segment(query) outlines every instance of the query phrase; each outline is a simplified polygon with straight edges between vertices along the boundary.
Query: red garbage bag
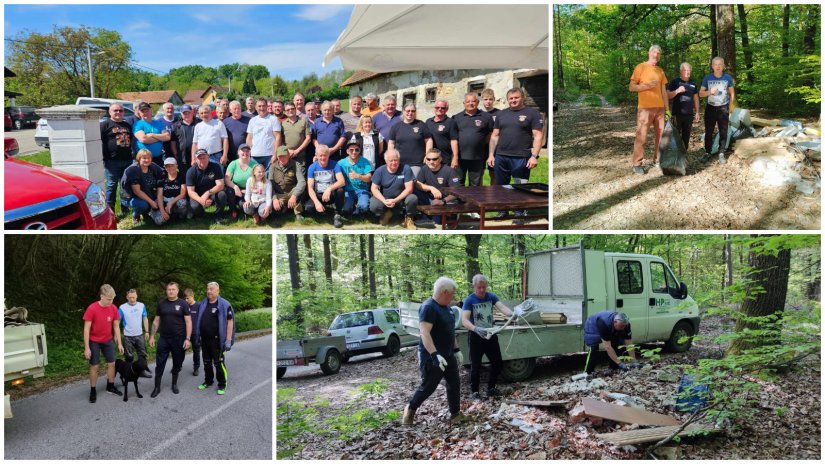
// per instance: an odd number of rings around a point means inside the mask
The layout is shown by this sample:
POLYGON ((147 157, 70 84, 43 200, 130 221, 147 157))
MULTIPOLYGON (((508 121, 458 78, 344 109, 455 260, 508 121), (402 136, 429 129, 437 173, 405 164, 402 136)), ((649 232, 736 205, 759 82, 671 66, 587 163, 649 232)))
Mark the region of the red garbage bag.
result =
POLYGON ((670 119, 666 123, 659 146, 659 161, 662 172, 666 175, 678 175, 683 176, 686 174, 687 160, 687 151, 683 143, 681 135, 677 127, 671 124, 670 119))

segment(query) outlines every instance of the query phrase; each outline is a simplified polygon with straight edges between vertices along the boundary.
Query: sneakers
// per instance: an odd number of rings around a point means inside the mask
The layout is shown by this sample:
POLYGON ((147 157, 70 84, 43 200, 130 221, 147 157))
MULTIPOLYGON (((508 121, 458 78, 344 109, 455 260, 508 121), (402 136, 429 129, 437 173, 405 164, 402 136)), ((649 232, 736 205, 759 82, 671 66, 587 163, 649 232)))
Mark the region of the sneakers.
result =
POLYGON ((113 384, 115 383, 108 383, 107 386, 106 391, 117 395, 121 396, 124 394, 113 384))
POLYGON ((653 164, 654 169, 655 168, 661 168, 660 163, 659 161, 658 163, 658 161, 653 164))
POLYGON ((387 226, 391 220, 393 215, 393 214, 392 210, 387 210, 380 216, 379 223, 379 224, 383 226, 387 226))
POLYGON ((410 409, 409 404, 405 406, 402 418, 402 426, 412 426, 414 423, 415 410, 410 409))
POLYGON ((91 387, 89 399, 90 404, 91 403, 95 403, 96 401, 96 389, 95 387, 91 387))
POLYGON ((642 175, 645 174, 644 169, 640 166, 634 166, 633 169, 633 173, 638 175, 642 175))
POLYGON ((702 157, 700 160, 702 163, 706 163, 710 161, 712 156, 711 154, 706 152, 702 157))
POLYGON ((482 401, 482 399, 479 392, 472 392, 471 396, 471 400, 474 402, 478 402, 482 401))
POLYGON ((304 216, 302 214, 298 213, 296 214, 295 215, 295 220, 296 222, 300 222, 304 220, 304 216))
POLYGON ((333 226, 336 228, 341 228, 343 225, 342 218, 340 214, 336 214, 334 215, 333 226))
POLYGON ((204 383, 196 387, 200 390, 204 390, 211 387, 211 384, 204 383))
POLYGON ((501 396, 501 392, 494 387, 492 388, 488 388, 487 391, 487 396, 490 397, 496 397, 501 396))
POLYGON ((225 393, 225 388, 220 388, 220 386, 217 390, 217 395, 224 395, 225 393))
POLYGON ((221 216, 216 216, 215 219, 214 223, 217 225, 223 225, 225 221, 223 217, 221 216))
POLYGON ((411 216, 406 216, 404 220, 404 227, 409 230, 416 230, 417 228, 411 216))
POLYGON ((722 165, 726 164, 725 154, 722 152, 720 152, 718 156, 720 165, 722 165))

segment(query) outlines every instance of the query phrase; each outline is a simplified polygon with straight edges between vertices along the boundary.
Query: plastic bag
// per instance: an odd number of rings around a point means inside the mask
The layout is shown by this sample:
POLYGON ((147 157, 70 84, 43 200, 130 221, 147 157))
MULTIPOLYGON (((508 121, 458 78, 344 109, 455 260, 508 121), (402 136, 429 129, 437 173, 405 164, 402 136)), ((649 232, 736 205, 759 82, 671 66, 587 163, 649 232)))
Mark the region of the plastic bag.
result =
POLYGON ((662 171, 665 175, 678 175, 683 176, 686 174, 687 160, 687 152, 682 140, 678 127, 672 125, 670 120, 667 120, 659 147, 659 160, 662 171))
POLYGON ((520 316, 535 309, 537 307, 533 299, 529 298, 518 305, 514 309, 514 313, 518 316, 520 316))

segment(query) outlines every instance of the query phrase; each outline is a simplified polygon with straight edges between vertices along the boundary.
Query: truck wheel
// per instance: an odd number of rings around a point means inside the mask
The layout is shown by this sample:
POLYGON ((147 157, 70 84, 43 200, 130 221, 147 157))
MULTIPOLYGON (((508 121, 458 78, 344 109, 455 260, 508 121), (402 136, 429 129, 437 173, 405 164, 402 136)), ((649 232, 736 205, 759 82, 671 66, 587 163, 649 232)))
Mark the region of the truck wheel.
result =
POLYGON ((340 370, 341 364, 341 356, 338 350, 334 349, 330 349, 327 353, 324 362, 320 365, 322 372, 326 375, 336 374, 340 370))
POLYGON ((505 361, 503 365, 502 375, 507 380, 513 382, 524 380, 530 377, 535 368, 535 358, 523 358, 521 359, 516 359, 505 361))
POLYGON ((391 335, 385 347, 382 351, 384 357, 393 357, 397 355, 400 351, 400 342, 399 338, 395 335, 391 335))
POLYGON ((278 379, 282 378, 285 374, 287 369, 286 367, 277 367, 277 379, 278 379))
POLYGON ((666 347, 668 351, 678 353, 687 351, 692 346, 692 338, 694 334, 693 325, 686 321, 681 321, 675 325, 673 329, 670 337, 666 342, 666 347), (681 340, 687 337, 689 337, 685 340, 681 340))

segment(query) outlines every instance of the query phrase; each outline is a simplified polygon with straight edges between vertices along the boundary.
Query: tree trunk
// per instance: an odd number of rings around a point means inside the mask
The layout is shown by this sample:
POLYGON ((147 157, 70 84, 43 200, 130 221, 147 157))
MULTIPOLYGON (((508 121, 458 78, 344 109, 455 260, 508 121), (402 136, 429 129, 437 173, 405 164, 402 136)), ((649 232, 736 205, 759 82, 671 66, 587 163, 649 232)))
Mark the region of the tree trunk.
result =
POLYGON ((815 39, 817 35, 817 27, 819 23, 820 15, 820 4, 811 4, 806 6, 808 10, 808 14, 803 42, 803 52, 806 54, 815 54, 815 39))
POLYGON ((790 17, 790 4, 785 4, 783 8, 782 48, 782 57, 789 57, 789 39, 790 31, 789 27, 790 17))
POLYGON ((479 259, 479 247, 482 236, 478 234, 465 234, 465 253, 467 257, 465 262, 467 287, 471 285, 473 276, 481 273, 479 259))
POLYGON ((311 293, 314 294, 316 290, 316 285, 314 276, 316 267, 313 255, 311 239, 311 235, 307 234, 304 234, 303 239, 306 252, 306 265, 308 277, 308 283, 311 293))
POLYGON ((374 235, 369 233, 367 246, 368 248, 367 255, 368 259, 369 281, 369 292, 371 301, 375 302, 377 293, 376 288, 375 261, 375 250, 374 235))
MULTIPOLYGON (((712 50, 711 57, 719 56, 718 42, 717 33, 717 22, 716 18, 717 14, 717 6, 714 4, 710 4, 710 26, 711 46, 712 50)), ((708 62, 708 66, 711 64, 708 62)))
POLYGON ((554 18, 555 22, 554 27, 555 33, 556 55, 556 65, 559 87, 565 89, 563 76, 562 49, 560 19, 560 5, 554 5, 554 18))
POLYGON ((747 19, 745 8, 743 4, 738 4, 737 6, 739 19, 740 23, 741 39, 746 71, 744 74, 744 80, 750 80, 750 73, 752 69, 752 65, 753 55, 749 43, 747 19))
POLYGON ((366 249, 366 238, 364 234, 358 234, 359 249, 359 253, 361 269, 361 292, 358 293, 363 296, 364 294, 368 293, 368 267, 366 249))
MULTIPOLYGON (((298 251, 297 236, 293 234, 286 235, 290 277, 291 288, 293 291, 297 291, 301 289, 300 279, 300 275, 298 251)), ((299 327, 303 327, 303 318, 301 302, 299 298, 296 303, 294 311, 295 320, 299 327)))
POLYGON ((817 253, 809 255, 807 260, 810 274, 809 280, 806 284, 806 297, 812 300, 820 301, 821 291, 820 257, 817 249, 817 253))
MULTIPOLYGON (((775 256, 770 253, 756 253, 752 244, 749 256, 749 265, 751 269, 748 276, 749 280, 745 290, 746 295, 740 311, 744 318, 760 317, 776 314, 778 322, 781 317, 785 304, 788 286, 791 253, 789 249, 781 249, 775 256)), ((740 354, 745 350, 761 344, 779 343, 779 340, 772 340, 764 339, 757 343, 753 340, 737 339, 731 343, 727 354, 740 354)), ((735 328, 735 332, 741 332, 745 329, 757 329, 762 328, 760 324, 744 319, 738 319, 735 328)))
POLYGON ((323 248, 324 262, 324 274, 326 279, 329 284, 332 284, 332 261, 330 247, 330 239, 328 234, 323 234, 322 237, 323 248))
POLYGON ((717 36, 719 51, 719 56, 725 60, 726 68, 726 72, 736 79, 736 55, 734 18, 732 5, 717 5, 717 36))
POLYGON ((414 293, 413 278, 411 274, 411 267, 410 265, 412 258, 409 250, 405 250, 402 255, 402 259, 400 264, 401 268, 402 288, 405 301, 412 301, 414 293))
POLYGON ((725 238, 725 252, 726 256, 727 278, 727 282, 726 286, 730 286, 733 285, 733 263, 732 254, 731 235, 726 233, 725 238))

